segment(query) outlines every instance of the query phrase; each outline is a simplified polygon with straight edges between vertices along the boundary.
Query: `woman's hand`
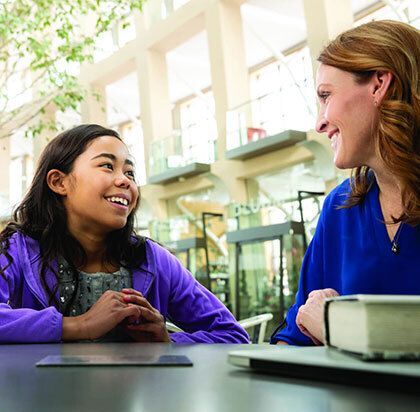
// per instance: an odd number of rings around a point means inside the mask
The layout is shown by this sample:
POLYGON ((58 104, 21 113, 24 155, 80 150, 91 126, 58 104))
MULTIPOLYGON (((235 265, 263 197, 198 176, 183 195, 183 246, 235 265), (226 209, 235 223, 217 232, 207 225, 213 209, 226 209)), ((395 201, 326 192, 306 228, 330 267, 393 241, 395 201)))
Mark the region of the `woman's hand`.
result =
POLYGON ((124 303, 137 305, 140 311, 140 316, 136 319, 127 319, 125 327, 128 334, 135 340, 139 342, 171 342, 165 323, 164 318, 157 309, 154 308, 141 293, 131 288, 122 289, 124 303))
POLYGON ((315 290, 309 293, 306 303, 299 308, 296 318, 296 323, 302 333, 311 338, 314 343, 318 345, 324 344, 324 310, 325 300, 330 297, 339 296, 339 294, 333 289, 327 288, 329 289, 315 290))
POLYGON ((137 321, 141 315, 141 309, 136 304, 131 304, 125 300, 126 295, 120 292, 107 290, 87 312, 82 315, 74 317, 63 317, 63 326, 62 339, 65 341, 69 340, 94 339, 98 339, 114 328, 126 319, 130 319, 131 323, 137 321))

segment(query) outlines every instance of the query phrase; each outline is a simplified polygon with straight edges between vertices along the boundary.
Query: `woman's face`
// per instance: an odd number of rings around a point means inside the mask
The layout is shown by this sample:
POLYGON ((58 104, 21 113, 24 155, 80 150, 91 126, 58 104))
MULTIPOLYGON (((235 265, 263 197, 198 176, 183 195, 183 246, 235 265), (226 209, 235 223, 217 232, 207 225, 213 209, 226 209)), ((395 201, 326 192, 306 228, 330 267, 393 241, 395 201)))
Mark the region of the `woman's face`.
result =
POLYGON ((334 155, 334 164, 341 169, 352 168, 364 165, 373 165, 375 161, 375 153, 373 139, 373 135, 377 122, 377 109, 375 105, 375 78, 363 84, 358 84, 352 74, 328 65, 321 64, 317 76, 317 92, 320 104, 320 108, 316 128, 319 133, 326 133, 331 142, 334 155))
POLYGON ((123 142, 113 136, 103 136, 93 140, 83 153, 75 160, 72 171, 64 179, 67 191, 63 199, 67 214, 69 229, 75 231, 82 231, 88 233, 106 234, 111 231, 123 228, 127 222, 127 218, 136 206, 139 196, 137 186, 134 179, 134 167, 126 146, 123 142))

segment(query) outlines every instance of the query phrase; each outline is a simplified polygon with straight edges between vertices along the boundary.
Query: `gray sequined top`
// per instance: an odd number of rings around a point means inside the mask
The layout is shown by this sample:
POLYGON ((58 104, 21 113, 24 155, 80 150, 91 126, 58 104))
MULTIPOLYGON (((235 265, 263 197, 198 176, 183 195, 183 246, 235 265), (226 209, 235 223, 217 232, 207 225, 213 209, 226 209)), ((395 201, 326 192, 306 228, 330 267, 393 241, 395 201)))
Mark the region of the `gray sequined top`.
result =
MULTIPOLYGON (((81 271, 77 271, 78 283, 76 294, 68 310, 68 316, 78 316, 88 311, 97 301, 102 295, 107 290, 119 291, 124 288, 132 288, 132 276, 128 269, 121 267, 118 271, 111 273, 100 272, 96 273, 86 273, 81 271)), ((58 276, 59 274, 60 304, 60 312, 63 313, 72 297, 73 293, 76 288, 76 282, 73 278, 72 268, 63 259, 59 265, 58 276)), ((121 330, 116 328, 98 341, 122 341, 130 340, 126 334, 121 330)))

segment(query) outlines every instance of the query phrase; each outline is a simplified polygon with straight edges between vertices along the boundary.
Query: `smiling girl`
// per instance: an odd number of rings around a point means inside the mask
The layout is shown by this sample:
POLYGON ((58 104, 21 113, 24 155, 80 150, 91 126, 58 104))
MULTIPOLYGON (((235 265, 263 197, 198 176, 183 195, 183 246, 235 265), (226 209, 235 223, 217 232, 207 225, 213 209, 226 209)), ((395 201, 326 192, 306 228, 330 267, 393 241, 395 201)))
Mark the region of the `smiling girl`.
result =
POLYGON ((353 176, 331 192, 325 201, 315 234, 304 258, 296 302, 289 310, 282 330, 273 334, 272 342, 300 345, 322 344, 324 340, 323 313, 325 299, 336 295, 361 294, 420 294, 420 32, 410 25, 394 21, 376 21, 355 28, 341 34, 324 49, 318 59, 320 63, 317 79, 317 90, 320 108, 316 128, 319 133, 325 133, 331 141, 335 165, 342 169, 353 168, 353 176))
POLYGON ((175 257, 153 241, 133 234, 134 216, 139 204, 139 194, 135 179, 134 165, 125 145, 115 131, 96 125, 81 125, 58 136, 49 143, 42 154, 30 189, 14 213, 13 218, 0 235, 0 343, 76 341, 80 340, 244 343, 248 342, 248 336, 221 302, 197 282, 175 257), (165 319, 169 319, 185 331, 169 334, 165 326, 165 319))

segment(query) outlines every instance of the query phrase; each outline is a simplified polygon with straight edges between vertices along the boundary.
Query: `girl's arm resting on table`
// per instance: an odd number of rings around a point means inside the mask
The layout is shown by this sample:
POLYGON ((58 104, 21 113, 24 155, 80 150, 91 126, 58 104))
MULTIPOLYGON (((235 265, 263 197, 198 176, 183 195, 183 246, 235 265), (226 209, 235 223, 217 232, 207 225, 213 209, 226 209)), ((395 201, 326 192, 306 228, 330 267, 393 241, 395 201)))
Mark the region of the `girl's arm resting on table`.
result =
POLYGON ((172 341, 178 343, 200 342, 203 343, 249 343, 249 337, 245 330, 241 327, 226 307, 210 292, 196 281, 192 276, 180 263, 175 257, 170 256, 171 284, 171 293, 168 314, 170 318, 177 326, 181 328, 185 332, 177 332, 170 335, 172 341))
POLYGON ((249 338, 247 333, 237 322, 233 316, 223 304, 213 295, 206 289, 193 279, 193 284, 180 292, 179 301, 172 305, 185 309, 177 311, 179 314, 179 318, 170 312, 172 321, 184 331, 170 334, 171 340, 176 343, 249 343, 249 338))
POLYGON ((0 303, 0 343, 35 343, 60 342, 62 333, 62 315, 54 307, 50 307, 40 310, 24 308, 14 309, 5 303, 0 303))
POLYGON ((13 238, 10 240, 9 251, 13 258, 10 263, 4 253, 0 254, 0 266, 4 272, 0 274, 0 343, 35 343, 60 342, 62 333, 62 314, 54 307, 45 307, 33 296, 24 291, 25 287, 24 274, 25 270, 33 270, 29 265, 22 263, 18 251, 24 247, 15 243, 17 239, 13 238), (29 302, 26 307, 22 307, 22 301, 29 302))
MULTIPOLYGON (((36 343, 57 342, 61 342, 62 326, 62 316, 55 307, 38 308, 28 307, 18 307, 18 302, 15 309, 11 301, 15 298, 19 303, 23 280, 22 269, 18 264, 17 259, 14 259, 5 272, 0 277, 0 343, 36 343)), ((4 255, 0 255, 0 266, 4 268, 8 263, 4 255)))
POLYGON ((62 341, 72 341, 79 340, 83 339, 83 328, 79 317, 63 317, 62 324, 62 341))
MULTIPOLYGON (((158 310, 152 306, 148 300, 139 292, 130 288, 121 290, 125 294, 124 301, 138 305, 142 315, 138 318, 139 324, 129 324, 125 327, 134 340, 142 342, 182 342, 221 343, 236 342, 243 343, 244 341, 242 330, 238 335, 234 319, 230 326, 226 325, 220 328, 217 327, 217 318, 223 318, 225 312, 231 316, 225 307, 218 301, 218 308, 215 312, 214 308, 208 312, 208 324, 214 323, 214 329, 208 326, 204 328, 209 330, 201 330, 189 332, 180 332, 169 335, 165 325, 165 320, 158 310)), ((199 311, 195 311, 194 315, 198 315, 199 311)), ((196 295, 198 302, 201 298, 196 295)), ((208 298, 214 298, 210 294, 208 298)))
POLYGON ((113 295, 121 295, 120 293, 108 291, 85 314, 75 317, 65 317, 53 306, 40 310, 25 308, 14 309, 5 303, 0 303, 0 343, 39 343, 68 341, 86 339, 95 339, 104 335, 124 320, 130 317, 134 320, 139 316, 139 309, 134 305, 126 304, 113 295))
POLYGON ((249 343, 249 339, 246 332, 241 332, 233 330, 228 333, 219 331, 218 330, 208 331, 188 332, 177 332, 170 334, 171 341, 175 343, 249 343))

